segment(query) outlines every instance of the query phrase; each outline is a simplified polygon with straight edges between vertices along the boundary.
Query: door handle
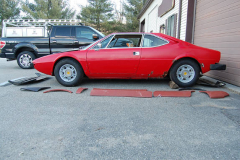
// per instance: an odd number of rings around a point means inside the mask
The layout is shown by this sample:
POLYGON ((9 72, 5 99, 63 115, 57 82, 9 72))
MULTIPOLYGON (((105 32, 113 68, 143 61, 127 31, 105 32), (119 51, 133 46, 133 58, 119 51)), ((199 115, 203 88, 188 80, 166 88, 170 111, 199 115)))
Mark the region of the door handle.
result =
POLYGON ((79 43, 79 41, 75 40, 74 43, 79 43))
POLYGON ((140 55, 140 52, 133 52, 133 55, 140 55))
POLYGON ((57 41, 55 40, 53 40, 52 43, 57 43, 57 41))

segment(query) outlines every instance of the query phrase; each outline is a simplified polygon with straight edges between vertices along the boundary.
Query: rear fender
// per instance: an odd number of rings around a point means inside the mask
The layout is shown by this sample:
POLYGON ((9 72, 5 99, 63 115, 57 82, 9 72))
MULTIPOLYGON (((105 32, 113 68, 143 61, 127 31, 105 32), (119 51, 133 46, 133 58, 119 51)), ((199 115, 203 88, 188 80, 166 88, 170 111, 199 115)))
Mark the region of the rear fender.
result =
POLYGON ((36 55, 38 52, 38 48, 34 45, 31 43, 26 42, 23 42, 19 43, 15 46, 13 48, 13 52, 15 55, 16 58, 18 54, 23 51, 30 51, 34 53, 36 55))
POLYGON ((173 67, 174 63, 175 63, 180 60, 185 59, 190 59, 196 62, 199 66, 201 73, 203 68, 202 63, 195 55, 191 54, 183 54, 178 56, 173 60, 172 65, 173 67))

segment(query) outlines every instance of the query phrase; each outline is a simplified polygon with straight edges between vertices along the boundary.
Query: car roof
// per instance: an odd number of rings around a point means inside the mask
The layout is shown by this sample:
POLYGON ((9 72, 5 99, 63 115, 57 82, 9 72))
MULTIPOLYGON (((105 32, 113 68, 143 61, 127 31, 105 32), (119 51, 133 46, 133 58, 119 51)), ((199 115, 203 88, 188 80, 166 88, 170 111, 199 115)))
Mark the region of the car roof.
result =
POLYGON ((170 36, 162 33, 155 33, 141 32, 115 32, 117 33, 113 33, 109 35, 124 35, 139 34, 144 34, 153 35, 164 38, 168 40, 170 40, 176 42, 180 42, 181 40, 170 36))

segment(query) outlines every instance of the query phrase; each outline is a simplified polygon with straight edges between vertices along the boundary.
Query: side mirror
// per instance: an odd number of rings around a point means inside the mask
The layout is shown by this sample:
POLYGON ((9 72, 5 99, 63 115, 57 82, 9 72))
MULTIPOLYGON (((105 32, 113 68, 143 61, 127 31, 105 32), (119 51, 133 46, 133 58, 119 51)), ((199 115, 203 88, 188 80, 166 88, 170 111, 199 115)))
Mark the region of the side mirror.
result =
POLYGON ((93 36, 93 40, 98 40, 99 38, 100 37, 96 34, 91 35, 93 36))
POLYGON ((97 45, 99 49, 102 48, 102 44, 100 43, 97 44, 97 45))

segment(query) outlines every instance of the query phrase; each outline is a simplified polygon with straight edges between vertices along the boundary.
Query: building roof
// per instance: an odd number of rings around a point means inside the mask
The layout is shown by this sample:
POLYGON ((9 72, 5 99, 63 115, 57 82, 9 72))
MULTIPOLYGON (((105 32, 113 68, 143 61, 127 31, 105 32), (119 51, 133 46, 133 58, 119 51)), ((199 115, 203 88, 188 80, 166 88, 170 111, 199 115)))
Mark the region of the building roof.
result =
POLYGON ((145 4, 142 9, 138 15, 138 17, 136 18, 140 19, 141 17, 146 11, 151 4, 154 0, 148 0, 145 4))

